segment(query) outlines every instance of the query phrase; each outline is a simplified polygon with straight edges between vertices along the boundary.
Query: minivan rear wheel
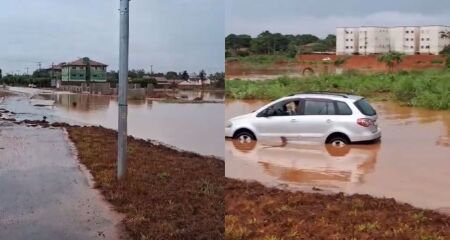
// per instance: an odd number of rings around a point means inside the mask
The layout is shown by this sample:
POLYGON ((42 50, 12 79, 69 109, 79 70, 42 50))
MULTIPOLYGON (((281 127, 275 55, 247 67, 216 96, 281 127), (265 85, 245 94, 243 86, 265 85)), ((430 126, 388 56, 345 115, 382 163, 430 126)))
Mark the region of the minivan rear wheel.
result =
POLYGON ((242 143, 249 143, 256 140, 256 138, 252 132, 247 130, 240 130, 234 135, 234 139, 235 139, 242 143))

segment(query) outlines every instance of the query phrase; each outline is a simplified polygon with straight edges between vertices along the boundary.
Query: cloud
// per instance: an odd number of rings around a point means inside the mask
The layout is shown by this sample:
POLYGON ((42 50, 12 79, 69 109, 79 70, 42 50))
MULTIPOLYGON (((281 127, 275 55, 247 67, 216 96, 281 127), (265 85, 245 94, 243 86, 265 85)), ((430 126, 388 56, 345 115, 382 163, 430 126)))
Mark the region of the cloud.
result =
POLYGON ((363 26, 361 25, 388 26, 417 25, 445 25, 450 23, 450 14, 425 15, 418 13, 407 13, 396 11, 381 11, 361 16, 341 16, 334 14, 327 16, 320 16, 304 15, 292 16, 279 14, 279 16, 262 19, 236 16, 227 18, 226 33, 246 33, 255 36, 265 30, 287 34, 298 34, 311 33, 323 37, 329 34, 335 34, 335 27, 350 26, 363 26))
MULTIPOLYGON (((77 58, 86 56, 109 65, 109 69, 117 69, 118 63, 119 29, 119 1, 105 0, 101 1, 81 0, 74 1, 48 0, 2 0, 2 14, 0 14, 0 67, 4 73, 15 71, 24 72, 26 67, 33 69, 37 68, 37 62, 41 61, 44 67, 60 62, 73 60, 77 58)), ((165 72, 171 70, 180 71, 184 70, 197 71, 204 69, 208 72, 223 71, 224 21, 223 0, 198 0, 194 1, 180 0, 149 1, 145 0, 132 0, 130 4, 130 68, 142 68, 150 71, 150 65, 154 66, 153 70, 165 72)))

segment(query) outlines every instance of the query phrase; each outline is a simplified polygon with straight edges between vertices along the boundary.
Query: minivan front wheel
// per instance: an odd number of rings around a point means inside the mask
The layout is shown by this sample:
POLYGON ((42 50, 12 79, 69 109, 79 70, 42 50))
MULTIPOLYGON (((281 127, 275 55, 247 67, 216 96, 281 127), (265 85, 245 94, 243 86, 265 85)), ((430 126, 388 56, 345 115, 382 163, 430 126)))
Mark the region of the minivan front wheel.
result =
POLYGON ((242 143, 249 143, 256 140, 256 138, 253 133, 247 130, 240 130, 242 131, 238 131, 234 136, 234 140, 235 139, 242 143))
POLYGON ((329 137, 327 139, 326 143, 336 147, 342 147, 350 143, 349 139, 347 137, 340 134, 336 135, 332 135, 329 137))

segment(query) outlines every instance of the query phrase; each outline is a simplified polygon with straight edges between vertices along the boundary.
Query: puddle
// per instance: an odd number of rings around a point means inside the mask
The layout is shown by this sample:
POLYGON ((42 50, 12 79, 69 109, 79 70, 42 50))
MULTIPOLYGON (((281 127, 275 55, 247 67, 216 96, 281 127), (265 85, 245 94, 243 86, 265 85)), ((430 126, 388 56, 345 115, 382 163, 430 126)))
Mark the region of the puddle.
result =
MULTIPOLYGON (((155 140, 181 149, 195 152, 205 155, 212 155, 223 158, 224 154, 223 148, 224 144, 223 131, 224 105, 220 103, 168 103, 146 100, 129 100, 128 133, 139 138, 155 140)), ((45 115, 49 122, 65 122, 70 124, 87 125, 100 125, 108 128, 117 129, 117 123, 118 107, 117 98, 113 96, 104 96, 81 94, 58 93, 39 96, 45 100, 55 100, 54 106, 47 106, 37 107, 32 105, 28 95, 13 96, 6 99, 1 107, 14 112, 17 120, 29 119, 34 120, 41 120, 45 115)), ((212 93, 204 96, 217 100, 222 100, 223 95, 212 93)), ((193 97, 198 93, 192 93, 193 97)))
MULTIPOLYGON (((233 141, 225 141, 226 176, 232 178, 255 180, 271 186, 279 186, 293 190, 319 188, 327 191, 351 193, 365 193, 380 197, 392 197, 398 200, 420 207, 434 209, 448 209, 450 205, 450 169, 450 111, 436 111, 400 106, 392 102, 373 103, 379 115, 379 124, 382 130, 382 139, 380 143, 365 145, 353 145, 343 148, 335 148, 316 142, 301 144, 288 143, 260 142, 252 144, 243 144, 233 141)), ((265 101, 225 101, 225 115, 226 119, 255 110, 264 105, 265 101)))

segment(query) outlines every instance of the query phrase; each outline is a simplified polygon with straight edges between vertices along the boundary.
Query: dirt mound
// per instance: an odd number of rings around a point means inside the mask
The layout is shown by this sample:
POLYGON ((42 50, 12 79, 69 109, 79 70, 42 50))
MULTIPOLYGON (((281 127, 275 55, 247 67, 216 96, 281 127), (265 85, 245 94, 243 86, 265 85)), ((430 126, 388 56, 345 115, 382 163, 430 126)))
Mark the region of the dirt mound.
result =
POLYGON ((336 194, 328 195, 316 193, 291 192, 267 187, 257 183, 247 183, 235 180, 227 179, 225 201, 226 206, 225 229, 225 239, 232 239, 450 239, 450 217, 442 215, 432 211, 417 209, 407 204, 397 203, 394 199, 380 198, 357 194, 349 196, 342 194, 336 194))
POLYGON ((74 142, 79 154, 80 161, 87 166, 92 173, 96 184, 107 200, 119 211, 126 215, 124 224, 132 239, 223 239, 224 197, 223 187, 225 183, 224 172, 224 162, 216 158, 203 156, 193 153, 180 151, 150 142, 129 137, 128 148, 129 157, 128 166, 128 177, 122 181, 116 180, 117 132, 112 130, 99 127, 72 127, 66 126, 71 140, 74 142))

